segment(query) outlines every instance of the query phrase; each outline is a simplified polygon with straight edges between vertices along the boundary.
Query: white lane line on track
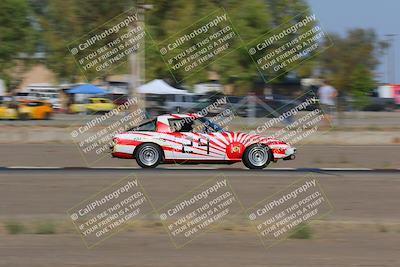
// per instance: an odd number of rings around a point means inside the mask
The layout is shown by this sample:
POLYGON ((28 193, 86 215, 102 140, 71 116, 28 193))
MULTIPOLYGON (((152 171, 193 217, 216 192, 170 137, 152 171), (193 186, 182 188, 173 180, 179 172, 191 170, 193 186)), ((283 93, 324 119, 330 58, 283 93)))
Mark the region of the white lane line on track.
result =
POLYGON ((8 166, 10 167, 6 167, 4 168, 13 169, 64 169, 65 167, 46 166, 8 166))
POLYGON ((142 169, 138 167, 115 167, 109 166, 111 167, 106 167, 102 166, 104 167, 83 167, 81 168, 96 169, 142 169))
POLYGON ((298 168, 291 168, 288 167, 284 168, 269 168, 267 169, 274 170, 280 170, 284 171, 289 170, 295 170, 298 168))
POLYGON ((181 169, 186 170, 197 169, 212 170, 219 170, 218 168, 208 167, 197 167, 193 168, 187 167, 172 167, 170 168, 164 168, 162 169, 175 170, 183 170, 181 169))
POLYGON ((349 170, 350 171, 371 171, 375 169, 369 168, 316 168, 318 169, 328 171, 337 171, 335 170, 345 171, 349 170))
MULTIPOLYGON (((161 169, 168 170, 194 170, 192 169, 201 170, 238 170, 238 168, 230 168, 232 169, 226 168, 222 168, 204 167, 194 167, 196 168, 190 167, 162 167, 160 168, 154 168, 156 169, 163 170, 161 169)), ((123 169, 142 170, 142 168, 138 167, 87 167, 90 169, 123 169)))

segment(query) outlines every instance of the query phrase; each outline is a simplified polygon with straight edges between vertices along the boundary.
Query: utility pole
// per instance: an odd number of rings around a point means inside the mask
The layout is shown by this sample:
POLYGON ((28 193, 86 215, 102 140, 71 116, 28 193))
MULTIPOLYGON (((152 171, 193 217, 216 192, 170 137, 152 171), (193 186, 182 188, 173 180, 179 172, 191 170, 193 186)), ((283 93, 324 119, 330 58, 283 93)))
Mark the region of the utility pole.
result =
POLYGON ((395 84, 396 82, 396 42, 395 37, 399 35, 400 34, 388 34, 384 35, 388 38, 388 41, 390 46, 389 50, 387 54, 387 83, 390 83, 395 84))
MULTIPOLYGON (((129 93, 129 97, 137 97, 139 101, 138 105, 143 111, 145 108, 145 99, 141 99, 139 94, 137 92, 137 88, 145 82, 145 36, 139 40, 139 46, 138 50, 133 53, 129 54, 130 70, 130 78, 129 93)), ((154 6, 144 4, 144 0, 138 0, 134 2, 134 7, 138 14, 138 19, 137 24, 132 27, 140 27, 144 32, 145 28, 145 11, 150 9, 154 6)))

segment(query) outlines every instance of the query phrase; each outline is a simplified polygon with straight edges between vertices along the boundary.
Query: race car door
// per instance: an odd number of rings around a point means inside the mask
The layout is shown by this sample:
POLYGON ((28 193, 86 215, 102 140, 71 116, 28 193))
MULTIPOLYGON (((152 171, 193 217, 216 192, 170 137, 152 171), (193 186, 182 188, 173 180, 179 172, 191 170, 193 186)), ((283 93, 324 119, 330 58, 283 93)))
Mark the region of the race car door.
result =
POLYGON ((225 152, 221 149, 215 148, 211 139, 210 133, 207 132, 203 123, 197 119, 185 118, 181 119, 170 119, 170 126, 173 132, 175 142, 175 147, 173 155, 174 159, 181 163, 189 160, 202 161, 225 160, 225 152))

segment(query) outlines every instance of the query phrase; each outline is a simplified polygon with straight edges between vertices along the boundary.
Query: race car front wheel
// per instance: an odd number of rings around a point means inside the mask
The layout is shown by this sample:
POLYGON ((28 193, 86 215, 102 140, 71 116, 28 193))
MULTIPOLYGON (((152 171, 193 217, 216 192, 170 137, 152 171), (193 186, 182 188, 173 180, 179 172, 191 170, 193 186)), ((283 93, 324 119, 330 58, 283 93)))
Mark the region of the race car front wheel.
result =
POLYGON ((160 149, 157 145, 149 143, 150 144, 144 144, 142 145, 137 149, 135 157, 138 164, 140 166, 143 168, 155 168, 161 161, 162 157, 162 153, 160 149))
POLYGON ((266 146, 262 144, 254 144, 250 146, 245 150, 245 151, 242 159, 245 166, 250 169, 262 169, 266 167, 270 162, 272 159, 272 153, 270 149, 266 146))

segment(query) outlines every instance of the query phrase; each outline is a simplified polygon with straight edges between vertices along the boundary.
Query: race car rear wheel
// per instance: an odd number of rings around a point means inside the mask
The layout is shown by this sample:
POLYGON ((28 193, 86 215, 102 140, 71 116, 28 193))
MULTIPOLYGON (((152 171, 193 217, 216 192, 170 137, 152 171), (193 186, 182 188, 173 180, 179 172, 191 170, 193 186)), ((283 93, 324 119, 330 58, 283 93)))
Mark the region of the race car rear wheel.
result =
POLYGON ((262 144, 254 144, 250 146, 245 150, 245 151, 242 159, 245 166, 250 169, 262 169, 266 167, 271 161, 273 157, 271 150, 266 146, 262 144))
POLYGON ((143 168, 155 168, 161 161, 162 157, 162 153, 160 147, 156 145, 151 143, 146 143, 148 144, 144 144, 137 148, 137 149, 135 157, 138 164, 140 166, 143 168))

